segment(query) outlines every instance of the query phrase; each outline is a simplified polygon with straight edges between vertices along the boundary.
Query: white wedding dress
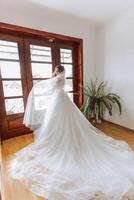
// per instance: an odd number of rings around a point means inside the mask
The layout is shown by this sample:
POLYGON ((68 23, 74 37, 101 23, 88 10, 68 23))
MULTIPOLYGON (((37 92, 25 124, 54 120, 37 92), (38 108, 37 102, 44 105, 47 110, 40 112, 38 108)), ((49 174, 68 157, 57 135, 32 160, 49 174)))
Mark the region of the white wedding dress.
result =
POLYGON ((12 178, 21 180, 25 183, 27 188, 36 195, 41 196, 50 200, 88 200, 92 199, 109 200, 134 199, 134 153, 124 141, 117 141, 107 136, 91 125, 74 103, 70 99, 64 88, 64 72, 55 77, 50 79, 36 84, 30 92, 24 118, 24 124, 35 131, 35 141, 31 144, 19 151, 14 157, 10 163, 9 168, 9 173, 12 178))

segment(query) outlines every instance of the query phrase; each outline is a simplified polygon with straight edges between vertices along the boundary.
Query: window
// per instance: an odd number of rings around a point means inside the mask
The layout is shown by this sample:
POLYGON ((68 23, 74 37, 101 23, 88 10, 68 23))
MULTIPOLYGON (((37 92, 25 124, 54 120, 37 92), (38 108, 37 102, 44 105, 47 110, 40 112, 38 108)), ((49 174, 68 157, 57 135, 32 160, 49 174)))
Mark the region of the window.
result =
POLYGON ((70 97, 73 101, 73 91, 74 93, 73 88, 73 62, 72 49, 70 49, 60 48, 60 62, 65 68, 66 76, 66 80, 65 87, 66 91, 68 91, 70 97))
MULTIPOLYGON (((55 66, 61 64, 65 67, 66 73, 66 81, 65 88, 69 95, 72 100, 80 107, 82 96, 80 92, 81 88, 79 86, 80 80, 82 84, 82 53, 81 48, 82 40, 75 38, 47 33, 25 28, 10 26, 6 25, 2 28, 0 22, 0 30, 5 31, 5 34, 0 33, 0 100, 1 104, 0 111, 0 120, 2 124, 0 131, 2 131, 2 138, 8 138, 19 135, 29 132, 29 129, 25 127, 22 123, 26 104, 28 95, 33 85, 42 80, 45 80, 51 77, 55 66), (9 31, 10 27, 12 29, 9 31)), ((36 103, 37 108, 41 109, 41 105, 43 105, 44 99, 39 102, 38 97, 36 103)))
POLYGON ((52 73, 52 60, 51 47, 41 46, 34 45, 30 45, 30 57, 32 70, 32 74, 33 80, 37 80, 41 78, 47 78, 51 77, 52 73))
POLYGON ((5 105, 6 113, 7 115, 19 113, 24 112, 23 93, 22 86, 22 82, 20 68, 20 60, 18 50, 18 46, 17 42, 11 42, 3 40, 0 40, 0 64, 1 76, 3 88, 5 105))
POLYGON ((51 47, 44 46, 30 45, 30 59, 32 71, 32 79, 35 80, 40 80, 40 78, 43 79, 50 78, 52 74, 52 58, 51 47))
MULTIPOLYGON (((50 78, 52 75, 53 69, 52 52, 52 47, 47 45, 51 45, 49 43, 45 43, 43 41, 41 45, 30 44, 29 46, 30 48, 30 57, 29 55, 31 69, 32 73, 32 83, 33 85, 40 81, 50 78)), ((44 104, 45 98, 41 97, 36 97, 35 100, 35 107, 37 110, 42 109, 44 109, 44 104)), ((30 41, 30 43, 36 43, 38 44, 38 41, 30 41)))

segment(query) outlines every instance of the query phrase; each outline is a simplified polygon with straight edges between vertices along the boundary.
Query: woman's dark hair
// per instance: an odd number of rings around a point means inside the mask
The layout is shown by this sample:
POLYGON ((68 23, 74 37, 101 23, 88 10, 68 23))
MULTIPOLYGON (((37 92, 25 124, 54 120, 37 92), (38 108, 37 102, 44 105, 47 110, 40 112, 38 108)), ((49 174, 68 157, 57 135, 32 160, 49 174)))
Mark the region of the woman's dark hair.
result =
POLYGON ((57 68, 58 68, 58 69, 60 73, 64 71, 64 66, 60 65, 56 65, 58 66, 54 66, 57 68))

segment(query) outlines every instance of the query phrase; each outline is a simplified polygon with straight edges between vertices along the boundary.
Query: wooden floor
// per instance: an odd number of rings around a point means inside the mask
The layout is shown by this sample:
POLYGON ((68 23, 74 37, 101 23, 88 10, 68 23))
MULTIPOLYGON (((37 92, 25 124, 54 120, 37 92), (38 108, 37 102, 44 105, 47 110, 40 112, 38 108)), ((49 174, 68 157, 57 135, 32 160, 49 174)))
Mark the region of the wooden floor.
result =
MULTIPOLYGON (((33 137, 32 134, 28 134, 30 135, 26 135, 15 138, 13 138, 9 140, 4 141, 2 145, 2 164, 3 162, 2 169, 3 182, 2 195, 2 200, 43 200, 43 198, 38 197, 34 195, 30 192, 18 181, 14 181, 8 178, 7 172, 7 168, 9 160, 12 158, 13 154, 19 150, 33 141, 33 137)), ((111 136, 116 139, 117 139, 125 140, 130 146, 134 151, 134 131, 129 130, 116 125, 111 124, 113 123, 103 122, 103 123, 96 126, 108 135, 111 136)))

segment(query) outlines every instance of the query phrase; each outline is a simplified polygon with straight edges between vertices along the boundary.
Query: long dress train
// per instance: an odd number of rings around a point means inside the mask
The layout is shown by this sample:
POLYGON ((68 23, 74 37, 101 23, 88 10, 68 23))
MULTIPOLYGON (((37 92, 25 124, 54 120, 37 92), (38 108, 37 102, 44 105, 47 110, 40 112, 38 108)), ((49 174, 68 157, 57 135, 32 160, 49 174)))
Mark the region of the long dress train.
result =
POLYGON ((28 189, 35 194, 51 200, 88 200, 92 199, 109 200, 134 199, 134 153, 124 141, 117 141, 107 136, 90 124, 77 107, 70 99, 64 89, 64 81, 65 83, 64 73, 62 73, 57 76, 47 81, 41 82, 34 86, 29 95, 24 120, 24 124, 35 131, 35 141, 15 154, 15 155, 9 166, 9 173, 12 178, 24 181, 28 189))

